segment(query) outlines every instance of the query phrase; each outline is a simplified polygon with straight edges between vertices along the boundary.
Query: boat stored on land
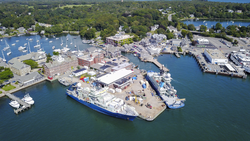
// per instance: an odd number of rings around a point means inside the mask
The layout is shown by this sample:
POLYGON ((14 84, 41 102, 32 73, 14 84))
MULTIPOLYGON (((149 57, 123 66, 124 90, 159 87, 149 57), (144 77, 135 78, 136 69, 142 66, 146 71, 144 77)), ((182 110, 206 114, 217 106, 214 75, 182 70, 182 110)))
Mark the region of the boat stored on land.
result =
POLYGON ((168 108, 173 109, 175 109, 180 108, 185 106, 184 101, 186 100, 184 99, 179 99, 176 93, 178 92, 174 89, 174 88, 170 83, 172 79, 170 73, 167 73, 162 70, 161 69, 160 73, 155 72, 151 71, 148 71, 146 77, 146 78, 149 82, 153 88, 160 97, 168 107, 168 108))
POLYGON ((60 81, 58 82, 65 86, 69 86, 71 84, 69 82, 62 78, 57 80, 60 81))
POLYGON ((87 106, 92 109, 104 114, 114 117, 127 120, 133 121, 138 115, 138 114, 135 110, 135 108, 128 105, 121 99, 120 98, 116 98, 115 96, 108 93, 107 92, 108 88, 100 88, 96 87, 90 88, 86 87, 82 88, 80 83, 73 83, 67 90, 66 94, 74 99, 79 102, 87 106))

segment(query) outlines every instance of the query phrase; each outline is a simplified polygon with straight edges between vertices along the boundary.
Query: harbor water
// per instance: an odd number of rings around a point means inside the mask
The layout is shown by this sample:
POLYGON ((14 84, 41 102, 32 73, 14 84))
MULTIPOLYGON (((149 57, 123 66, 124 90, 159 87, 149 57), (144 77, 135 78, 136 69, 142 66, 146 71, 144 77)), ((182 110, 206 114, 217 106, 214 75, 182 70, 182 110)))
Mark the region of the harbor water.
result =
MULTIPOLYGON (((225 140, 250 140, 250 124, 248 120, 250 117, 249 110, 250 97, 249 94, 250 88, 249 86, 250 82, 249 75, 247 79, 235 78, 203 73, 194 58, 190 56, 181 56, 181 58, 177 58, 173 55, 168 54, 157 57, 158 61, 166 66, 169 70, 173 79, 172 84, 175 88, 180 98, 186 98, 185 107, 180 109, 171 110, 167 109, 152 122, 148 122, 138 118, 131 122, 107 116, 97 112, 89 108, 66 96, 65 92, 67 88, 56 82, 45 82, 29 87, 13 94, 19 97, 23 97, 28 92, 35 102, 32 108, 15 116, 12 107, 7 104, 11 101, 7 97, 0 98, 0 141, 17 140, 34 140, 38 141, 51 140, 97 140, 119 140, 123 141, 132 140, 144 140, 148 141, 157 140, 225 140)), ((132 54, 123 54, 142 69, 160 71, 154 64, 142 62, 132 54)))
POLYGON ((246 27, 250 25, 250 21, 244 21, 246 20, 239 21, 235 20, 231 21, 233 20, 211 20, 202 19, 198 20, 186 20, 180 21, 188 25, 191 24, 195 25, 193 26, 197 26, 204 25, 208 27, 206 28, 211 28, 217 24, 217 23, 221 23, 222 26, 226 28, 227 26, 231 25, 242 26, 246 26, 246 27))

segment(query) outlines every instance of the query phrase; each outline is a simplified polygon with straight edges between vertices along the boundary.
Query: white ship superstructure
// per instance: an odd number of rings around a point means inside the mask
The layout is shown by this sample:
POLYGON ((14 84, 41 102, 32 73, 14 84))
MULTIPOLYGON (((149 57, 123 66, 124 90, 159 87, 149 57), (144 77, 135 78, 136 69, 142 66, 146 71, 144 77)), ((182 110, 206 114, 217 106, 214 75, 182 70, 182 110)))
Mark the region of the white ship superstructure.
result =
POLYGON ((250 73, 250 52, 245 50, 241 50, 238 52, 232 52, 230 56, 230 58, 237 66, 241 66, 247 73, 250 73))

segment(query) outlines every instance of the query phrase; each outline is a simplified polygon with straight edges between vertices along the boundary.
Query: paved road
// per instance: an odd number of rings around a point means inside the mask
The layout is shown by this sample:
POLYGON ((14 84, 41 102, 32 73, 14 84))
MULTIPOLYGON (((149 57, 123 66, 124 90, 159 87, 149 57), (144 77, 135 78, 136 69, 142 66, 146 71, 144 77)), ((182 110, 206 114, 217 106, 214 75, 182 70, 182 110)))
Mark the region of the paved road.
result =
POLYGON ((174 13, 170 14, 168 16, 168 21, 172 21, 172 15, 176 14, 174 13))

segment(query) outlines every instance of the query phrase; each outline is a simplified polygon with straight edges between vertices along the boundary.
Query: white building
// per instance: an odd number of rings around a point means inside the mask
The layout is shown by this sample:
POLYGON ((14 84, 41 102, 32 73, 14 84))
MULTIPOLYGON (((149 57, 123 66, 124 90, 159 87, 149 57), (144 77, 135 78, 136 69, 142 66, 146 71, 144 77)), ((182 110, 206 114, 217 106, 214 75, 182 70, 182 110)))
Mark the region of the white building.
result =
POLYGON ((227 64, 228 63, 228 59, 218 50, 206 49, 204 52, 205 55, 212 64, 223 65, 227 64))
POLYGON ((158 29, 159 25, 157 24, 153 26, 151 26, 151 31, 154 31, 158 29))
POLYGON ((86 68, 83 68, 72 72, 72 75, 76 76, 76 77, 86 73, 88 72, 86 68))
POLYGON ((197 40, 198 44, 209 44, 209 40, 204 38, 198 38, 197 40))

